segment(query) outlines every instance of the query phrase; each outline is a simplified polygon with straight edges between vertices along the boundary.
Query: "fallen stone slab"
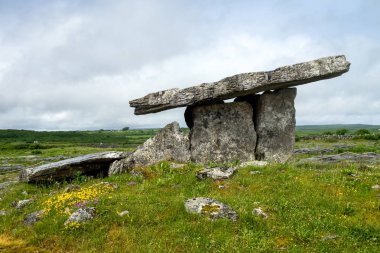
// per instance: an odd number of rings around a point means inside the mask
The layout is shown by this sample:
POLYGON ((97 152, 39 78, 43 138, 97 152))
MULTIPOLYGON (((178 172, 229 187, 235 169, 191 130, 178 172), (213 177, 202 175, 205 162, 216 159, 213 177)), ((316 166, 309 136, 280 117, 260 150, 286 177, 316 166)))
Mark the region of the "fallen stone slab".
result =
POLYGON ((189 199, 185 201, 185 208, 187 212, 191 213, 200 214, 205 216, 213 220, 222 219, 220 218, 225 218, 229 219, 233 221, 237 221, 239 215, 231 207, 223 203, 218 201, 211 198, 199 197, 195 198, 189 199))
POLYGON ((300 160, 300 162, 315 162, 334 163, 343 161, 356 162, 380 162, 380 154, 375 153, 371 152, 361 154, 349 152, 339 154, 335 155, 329 155, 312 157, 300 160))
POLYGON ((178 122, 174 122, 169 124, 159 131, 156 136, 149 139, 140 147, 128 157, 119 161, 114 162, 111 166, 109 171, 109 175, 112 175, 124 172, 130 172, 133 168, 147 166, 157 163, 164 160, 171 161, 182 162, 187 163, 190 159, 190 144, 188 135, 181 132, 178 122))
POLYGON ((19 176, 19 180, 23 182, 35 182, 44 181, 61 180, 67 178, 71 178, 75 176, 78 172, 85 175, 100 175, 107 176, 109 168, 111 163, 117 160, 123 159, 129 155, 129 153, 123 152, 102 152, 100 153, 90 154, 68 159, 53 163, 47 164, 32 168, 27 168, 21 171, 19 176))
POLYGON ((307 62, 281 67, 271 71, 244 73, 228 77, 216 82, 199 84, 200 85, 182 89, 175 88, 149 94, 141 98, 130 101, 130 106, 135 108, 135 114, 138 115, 152 113, 179 107, 205 103, 211 103, 219 101, 260 92, 295 86, 317 81, 336 77, 341 75, 349 70, 350 64, 343 55, 322 58, 307 62))
POLYGON ((208 162, 225 163, 232 162, 238 160, 243 161, 248 161, 255 160, 256 136, 255 128, 253 120, 253 108, 248 102, 234 102, 232 103, 218 104, 214 104, 199 106, 194 106, 191 111, 192 126, 190 134, 191 160, 197 163, 207 164, 208 162))
POLYGON ((6 173, 19 171, 25 168, 23 167, 25 166, 19 165, 3 165, 5 166, 0 166, 0 174, 2 174, 6 173))
POLYGON ((216 180, 221 180, 230 178, 234 174, 237 169, 233 167, 216 167, 212 168, 207 168, 197 172, 197 178, 202 179, 210 178, 216 180))

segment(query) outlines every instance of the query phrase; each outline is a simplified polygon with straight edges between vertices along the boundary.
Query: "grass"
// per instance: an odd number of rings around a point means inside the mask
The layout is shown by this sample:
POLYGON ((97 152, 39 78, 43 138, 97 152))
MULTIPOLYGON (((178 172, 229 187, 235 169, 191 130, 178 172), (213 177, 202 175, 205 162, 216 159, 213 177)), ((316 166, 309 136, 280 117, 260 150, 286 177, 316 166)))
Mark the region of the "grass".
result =
MULTIPOLYGON (((165 162, 154 166, 140 169, 144 176, 136 177, 127 174, 110 177, 106 180, 120 186, 112 191, 99 193, 96 197, 98 202, 88 204, 97 208, 97 215, 93 221, 74 229, 65 229, 64 222, 69 214, 65 212, 66 204, 58 205, 56 212, 50 212, 33 227, 24 226, 22 220, 28 213, 46 208, 46 203, 64 197, 63 190, 67 183, 44 186, 21 184, 15 185, 3 195, 0 208, 9 211, 9 215, 0 217, 2 224, 0 231, 4 238, 12 238, 16 241, 22 240, 24 247, 33 247, 53 252, 254 252, 265 252, 285 249, 292 252, 376 252, 380 246, 380 202, 376 197, 380 192, 371 188, 380 179, 379 166, 363 171, 359 165, 345 164, 317 166, 310 164, 276 164, 261 168, 249 167, 241 168, 234 177, 226 181, 198 180, 194 175, 201 168, 191 163, 181 169, 170 169, 169 163, 165 162), (228 204, 237 211, 240 217, 236 223, 228 220, 211 221, 206 218, 186 213, 184 206, 184 200, 197 196, 211 197, 228 204), (35 202, 20 211, 11 207, 11 201, 24 199, 23 190, 35 198, 35 202), (260 207, 270 216, 267 220, 252 214, 252 209, 260 207), (122 218, 117 214, 125 209, 130 213, 122 218), (250 170, 260 170, 263 174, 249 175, 250 170), (137 185, 128 185, 133 180, 137 185), (226 188, 220 189, 222 183, 226 188), (336 238, 328 240, 328 236, 336 238)), ((79 183, 84 190, 76 194, 83 196, 86 189, 92 188, 102 180, 96 179, 79 183)), ((0 245, 5 251, 8 246, 0 245)))
MULTIPOLYGON (((179 169, 173 169, 168 161, 139 169, 141 176, 122 174, 103 179, 90 179, 79 175, 71 182, 64 182, 47 185, 15 184, 4 190, 0 190, 0 210, 5 210, 8 214, 0 217, 0 252, 284 252, 380 252, 380 189, 371 189, 374 184, 380 184, 380 164, 339 163, 335 164, 300 163, 299 159, 310 155, 296 155, 288 164, 273 164, 263 167, 248 166, 240 169, 232 178, 224 181, 198 180, 194 174, 203 167, 190 163, 179 169), (239 215, 238 221, 222 220, 212 221, 204 217, 187 213, 184 207, 184 201, 189 198, 201 196, 214 198, 231 206, 239 215), (94 220, 83 224, 63 225, 70 215, 78 206, 95 206, 96 212, 94 220), (47 210, 42 219, 32 226, 23 225, 23 220, 27 214, 43 209, 47 210), (21 210, 14 209, 12 202, 32 197, 35 201, 21 210), (117 184, 118 189, 104 188, 98 185, 102 180, 117 184), (269 215, 267 219, 253 214, 252 210, 259 207, 269 215), (70 184, 80 185, 80 190, 67 193, 63 190, 70 184), (122 217, 117 214, 128 209, 128 214, 122 217), (261 174, 249 174, 254 170, 260 170, 261 174)), ((68 157, 107 150, 126 150, 139 144, 151 135, 143 131, 139 133, 139 141, 123 146, 128 138, 135 139, 133 134, 127 135, 130 131, 114 133, 95 132, 94 142, 86 138, 75 140, 53 139, 46 136, 35 144, 32 137, 0 140, 0 163, 32 166, 49 162, 40 158, 63 155, 68 157), (109 144, 117 147, 94 145, 104 141, 99 139, 104 134, 119 135, 109 144)), ((375 140, 356 139, 333 141, 297 141, 295 147, 331 147, 336 144, 352 145, 347 149, 335 148, 333 153, 350 152, 380 152, 379 142, 375 140)), ((0 174, 0 182, 13 179, 17 173, 0 174)))

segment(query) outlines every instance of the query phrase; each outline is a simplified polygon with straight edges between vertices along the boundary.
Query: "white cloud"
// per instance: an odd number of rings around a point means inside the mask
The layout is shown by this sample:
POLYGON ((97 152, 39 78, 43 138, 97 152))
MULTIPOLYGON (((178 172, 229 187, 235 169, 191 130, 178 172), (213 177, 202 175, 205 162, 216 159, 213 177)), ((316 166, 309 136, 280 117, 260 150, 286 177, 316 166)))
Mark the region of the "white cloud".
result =
MULTIPOLYGON (((350 4, 348 9, 328 20, 313 23, 326 15, 327 10, 321 7, 314 14, 311 7, 305 8, 307 16, 302 20, 296 21, 300 11, 291 8, 295 3, 290 1, 289 6, 276 2, 257 5, 255 9, 247 8, 253 4, 249 1, 241 1, 235 4, 227 3, 215 4, 205 1, 115 1, 80 4, 67 0, 37 6, 32 4, 19 13, 17 8, 7 8, 8 12, 0 18, 0 128, 63 129, 90 129, 131 127, 160 127, 177 119, 183 126, 183 108, 142 116, 133 116, 133 109, 129 107, 128 101, 156 91, 176 87, 182 88, 206 82, 215 81, 227 76, 242 72, 269 70, 277 67, 335 54, 346 54, 352 65, 350 72, 338 78, 299 87, 296 102, 297 122, 301 124, 340 123, 365 123, 380 124, 378 99, 380 95, 377 74, 380 69, 380 47, 377 42, 377 35, 372 35, 371 27, 360 30, 351 30, 346 26, 341 30, 334 30, 340 24, 344 24, 355 9, 350 4), (329 37, 335 31, 339 36, 329 37), (279 4, 282 9, 272 9, 279 4), (272 19, 262 19, 270 14, 272 19), (310 31, 310 24, 316 24, 310 31)), ((363 24, 374 20, 366 17, 363 24)))

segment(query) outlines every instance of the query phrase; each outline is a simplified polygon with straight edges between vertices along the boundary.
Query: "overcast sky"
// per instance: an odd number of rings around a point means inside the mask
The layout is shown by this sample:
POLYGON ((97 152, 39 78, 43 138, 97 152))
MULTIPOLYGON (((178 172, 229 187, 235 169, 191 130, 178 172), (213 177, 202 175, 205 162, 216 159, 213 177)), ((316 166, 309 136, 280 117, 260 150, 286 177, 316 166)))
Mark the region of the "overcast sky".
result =
POLYGON ((127 126, 136 128, 161 127, 175 120, 185 127, 182 108, 135 117, 128 101, 156 91, 171 88, 183 88, 205 82, 216 81, 224 77, 243 72, 271 70, 283 66, 326 56, 344 54, 352 64, 349 72, 337 78, 299 86, 296 101, 296 117, 298 125, 311 124, 353 123, 380 124, 380 1, 374 0, 322 0, 317 1, 291 0, 266 1, 180 0, 81 0, 0 0, 0 128, 48 130, 117 129, 127 126))

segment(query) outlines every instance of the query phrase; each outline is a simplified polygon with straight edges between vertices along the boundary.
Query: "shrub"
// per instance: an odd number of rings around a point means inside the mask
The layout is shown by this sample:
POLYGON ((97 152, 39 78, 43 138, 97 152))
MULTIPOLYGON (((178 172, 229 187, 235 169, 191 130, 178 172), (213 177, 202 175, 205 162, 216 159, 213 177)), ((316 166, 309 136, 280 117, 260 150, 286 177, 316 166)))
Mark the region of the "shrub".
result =
POLYGON ((358 135, 365 135, 370 134, 370 131, 366 129, 360 129, 354 132, 356 133, 353 134, 358 135))
POLYGON ((345 128, 341 129, 337 129, 336 132, 337 135, 344 135, 350 131, 347 129, 343 129, 345 128))
POLYGON ((324 131, 323 130, 322 135, 332 135, 335 134, 331 131, 324 131))
POLYGON ((125 127, 121 129, 123 130, 121 131, 127 131, 131 128, 127 127, 125 127))

